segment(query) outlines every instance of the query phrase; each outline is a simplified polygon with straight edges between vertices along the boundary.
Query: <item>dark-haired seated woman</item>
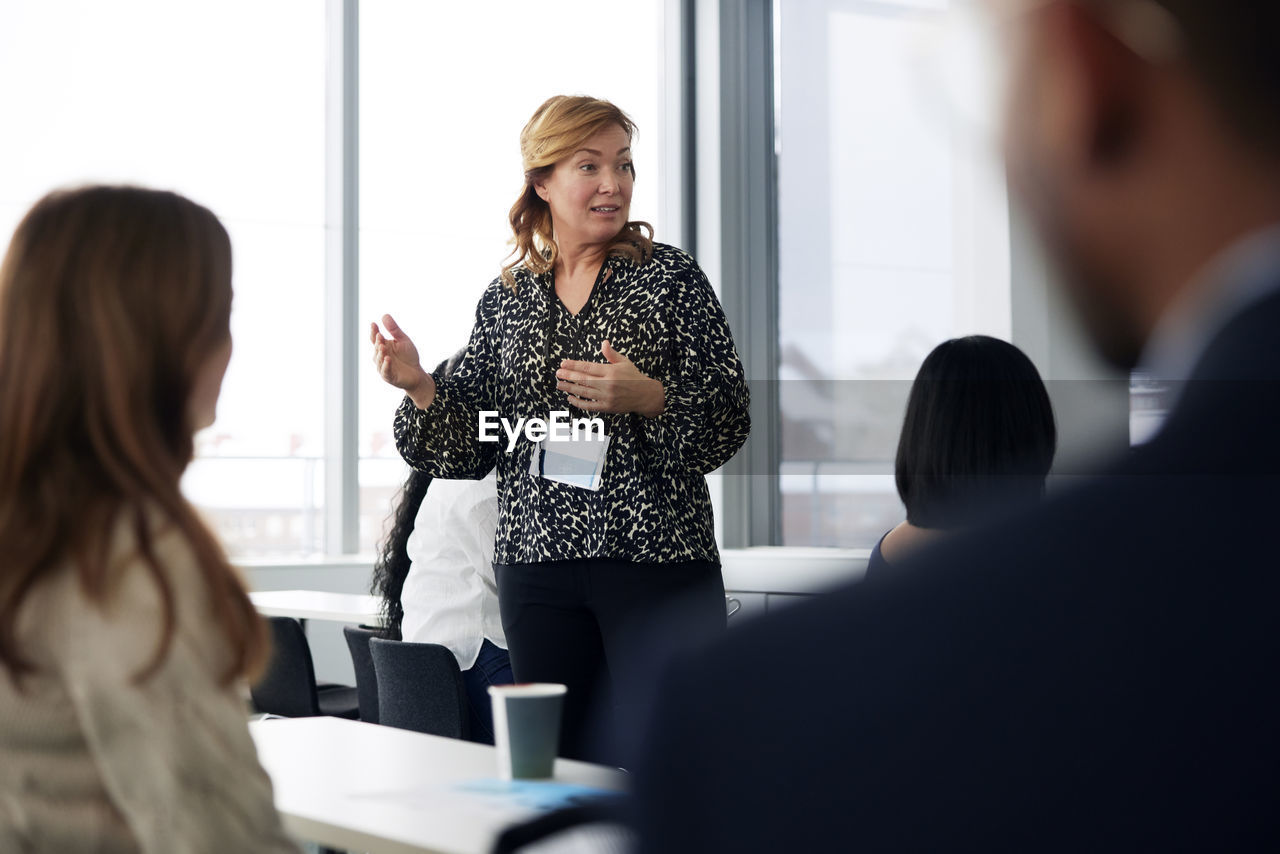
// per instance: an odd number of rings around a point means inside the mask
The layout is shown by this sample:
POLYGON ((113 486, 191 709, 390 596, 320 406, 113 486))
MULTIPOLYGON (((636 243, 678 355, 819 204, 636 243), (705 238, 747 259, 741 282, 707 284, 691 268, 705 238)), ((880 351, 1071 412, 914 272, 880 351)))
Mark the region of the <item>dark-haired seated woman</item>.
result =
POLYGON ((259 669, 268 651, 265 627, 222 549, 179 490, 180 477, 193 456, 193 432, 211 424, 231 351, 231 248, 227 233, 212 212, 176 194, 132 188, 92 187, 47 195, 20 222, 0 270, 0 718, 0 852, 294 852, 274 807, 271 783, 258 761, 239 687, 259 669))
POLYGON ((976 335, 946 341, 933 350, 924 361, 911 388, 894 470, 897 489, 906 509, 906 520, 885 534, 871 553, 867 573, 876 573, 956 531, 966 529, 1040 500, 1056 448, 1056 430, 1052 408, 1045 387, 1032 361, 1016 346, 992 337, 976 335))

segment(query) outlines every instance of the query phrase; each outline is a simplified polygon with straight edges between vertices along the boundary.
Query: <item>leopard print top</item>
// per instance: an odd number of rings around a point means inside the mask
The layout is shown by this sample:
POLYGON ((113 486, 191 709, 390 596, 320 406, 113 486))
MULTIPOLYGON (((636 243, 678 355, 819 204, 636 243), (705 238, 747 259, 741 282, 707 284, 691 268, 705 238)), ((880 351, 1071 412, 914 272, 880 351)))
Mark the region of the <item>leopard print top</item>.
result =
POLYGON ((394 432, 399 452, 411 466, 439 478, 481 478, 497 465, 500 505, 494 562, 505 564, 596 558, 649 562, 719 561, 705 474, 725 464, 743 444, 750 430, 749 393, 726 319, 706 276, 690 256, 677 248, 656 243, 651 260, 641 266, 621 256, 607 257, 586 304, 573 316, 555 295, 552 273, 537 276, 517 267, 515 290, 496 279, 484 292, 464 357, 450 377, 436 376, 437 395, 429 408, 419 411, 407 396, 396 413, 394 432), (518 418, 547 417, 550 410, 568 410, 571 417, 602 417, 610 440, 600 490, 592 491, 529 474, 534 445, 521 435, 509 454, 505 433, 499 443, 478 441, 478 416, 487 409, 515 426, 518 418), (653 419, 637 414, 586 413, 571 407, 555 385, 555 372, 562 359, 604 362, 599 350, 604 339, 648 376, 664 383, 665 412, 653 419))

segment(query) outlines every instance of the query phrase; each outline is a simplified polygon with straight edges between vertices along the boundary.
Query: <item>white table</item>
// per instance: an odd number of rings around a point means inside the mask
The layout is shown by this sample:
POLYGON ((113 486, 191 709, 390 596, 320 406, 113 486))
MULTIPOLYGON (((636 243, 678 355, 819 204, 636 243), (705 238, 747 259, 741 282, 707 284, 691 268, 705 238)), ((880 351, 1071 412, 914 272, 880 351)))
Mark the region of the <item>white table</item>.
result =
MULTIPOLYGON (((257 720, 249 725, 263 765, 273 780, 276 803, 287 829, 294 837, 334 847, 377 854, 487 854, 501 828, 537 814, 535 809, 517 805, 499 795, 458 790, 469 782, 495 779, 497 758, 492 747, 371 724, 329 717, 257 720)), ((562 759, 556 762, 554 781, 614 791, 624 791, 627 774, 614 769, 562 759)))
POLYGON ((360 623, 375 625, 380 622, 380 600, 375 596, 364 594, 348 594, 309 590, 252 591, 249 595, 256 609, 263 615, 292 617, 302 620, 314 619, 334 621, 344 623, 360 623))
POLYGON ((720 553, 726 591, 786 594, 818 594, 863 577, 870 554, 869 549, 855 549, 756 546, 738 549, 722 549, 720 553))

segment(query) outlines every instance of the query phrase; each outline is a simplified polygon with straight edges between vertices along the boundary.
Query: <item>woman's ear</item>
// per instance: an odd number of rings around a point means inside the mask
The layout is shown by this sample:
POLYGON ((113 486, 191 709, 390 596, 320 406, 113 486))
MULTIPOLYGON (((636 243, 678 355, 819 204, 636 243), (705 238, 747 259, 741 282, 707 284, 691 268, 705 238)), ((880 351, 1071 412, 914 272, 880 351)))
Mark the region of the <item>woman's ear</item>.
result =
POLYGON ((533 186, 537 195, 545 202, 549 202, 549 193, 545 179, 534 182, 533 186))

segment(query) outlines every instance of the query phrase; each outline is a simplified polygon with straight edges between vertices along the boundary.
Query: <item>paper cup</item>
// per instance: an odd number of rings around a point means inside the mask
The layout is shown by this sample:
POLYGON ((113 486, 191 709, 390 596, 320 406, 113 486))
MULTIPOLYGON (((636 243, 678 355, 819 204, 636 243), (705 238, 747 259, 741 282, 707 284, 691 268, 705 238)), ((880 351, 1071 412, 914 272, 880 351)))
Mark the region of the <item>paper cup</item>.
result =
POLYGON ((528 683, 524 684, 490 686, 488 690, 491 697, 499 777, 503 779, 538 779, 551 777, 558 749, 562 706, 567 689, 565 685, 554 683, 528 683))

